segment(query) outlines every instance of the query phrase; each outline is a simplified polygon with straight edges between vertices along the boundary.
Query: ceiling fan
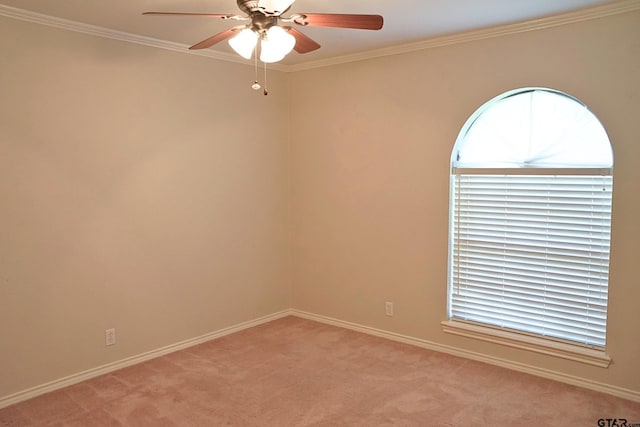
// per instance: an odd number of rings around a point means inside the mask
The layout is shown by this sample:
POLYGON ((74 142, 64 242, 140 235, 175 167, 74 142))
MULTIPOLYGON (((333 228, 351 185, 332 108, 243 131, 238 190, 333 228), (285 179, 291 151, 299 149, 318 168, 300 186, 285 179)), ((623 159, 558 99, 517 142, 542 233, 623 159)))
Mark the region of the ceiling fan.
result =
POLYGON ((296 13, 287 17, 283 16, 291 7, 295 0, 236 0, 238 8, 246 15, 199 13, 169 12, 146 12, 142 15, 163 15, 198 16, 240 21, 250 21, 246 24, 233 27, 212 36, 190 47, 191 50, 208 48, 224 40, 228 40, 231 47, 240 55, 249 60, 255 51, 257 60, 257 47, 260 46, 260 60, 265 63, 271 63, 281 61, 292 49, 301 54, 316 50, 321 47, 317 42, 296 29, 292 25, 316 27, 332 27, 358 29, 377 30, 381 29, 383 25, 383 17, 378 15, 296 13))

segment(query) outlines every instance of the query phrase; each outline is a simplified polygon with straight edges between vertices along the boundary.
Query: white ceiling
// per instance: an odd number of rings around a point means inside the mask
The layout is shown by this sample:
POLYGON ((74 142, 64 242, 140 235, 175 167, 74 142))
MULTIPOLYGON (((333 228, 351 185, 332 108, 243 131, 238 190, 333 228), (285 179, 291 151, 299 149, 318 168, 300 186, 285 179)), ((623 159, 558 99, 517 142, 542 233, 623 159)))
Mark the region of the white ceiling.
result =
MULTIPOLYGON (((303 55, 292 52, 282 63, 292 65, 400 45, 455 33, 530 20, 614 2, 610 0, 338 0, 297 0, 289 11, 293 13, 346 13, 381 14, 385 20, 383 29, 378 31, 331 28, 297 28, 322 45, 322 49, 303 55)), ((237 24, 237 22, 198 17, 141 16, 143 11, 161 11, 241 14, 234 0, 111 0, 107 1, 71 0, 0 0, 0 4, 29 11, 124 32, 182 44, 189 46, 237 24)), ((223 42, 211 48, 220 52, 232 53, 227 43, 223 42)))

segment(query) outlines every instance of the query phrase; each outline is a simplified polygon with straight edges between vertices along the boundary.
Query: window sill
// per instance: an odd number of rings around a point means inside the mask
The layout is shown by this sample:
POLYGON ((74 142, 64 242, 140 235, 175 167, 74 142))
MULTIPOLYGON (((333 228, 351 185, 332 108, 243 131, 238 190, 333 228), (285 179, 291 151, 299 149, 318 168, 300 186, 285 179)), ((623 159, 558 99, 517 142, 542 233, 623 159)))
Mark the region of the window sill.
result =
POLYGON ((444 332, 504 345, 515 348, 522 349, 570 360, 592 365, 598 367, 607 368, 611 362, 610 356, 603 351, 578 345, 573 345, 568 343, 555 341, 517 333, 491 327, 453 320, 440 322, 444 332))

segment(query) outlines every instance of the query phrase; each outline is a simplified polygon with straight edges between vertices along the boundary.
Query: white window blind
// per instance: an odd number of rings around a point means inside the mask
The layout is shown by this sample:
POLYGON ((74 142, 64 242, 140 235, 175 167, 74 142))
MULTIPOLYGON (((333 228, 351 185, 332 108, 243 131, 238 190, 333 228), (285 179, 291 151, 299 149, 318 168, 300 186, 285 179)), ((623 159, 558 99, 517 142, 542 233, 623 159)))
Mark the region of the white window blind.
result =
POLYGON ((451 254, 450 317, 583 344, 600 348, 605 346, 610 236, 612 175, 592 175, 584 170, 567 170, 560 174, 527 174, 521 169, 512 174, 507 170, 494 174, 481 169, 474 173, 453 171, 452 241, 451 254))

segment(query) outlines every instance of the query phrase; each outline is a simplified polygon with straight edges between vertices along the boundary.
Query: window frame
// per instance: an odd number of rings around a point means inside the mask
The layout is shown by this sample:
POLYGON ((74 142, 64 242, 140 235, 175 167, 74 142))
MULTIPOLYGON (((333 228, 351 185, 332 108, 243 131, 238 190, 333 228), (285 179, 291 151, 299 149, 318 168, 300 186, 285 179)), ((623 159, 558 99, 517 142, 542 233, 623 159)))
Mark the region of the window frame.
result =
MULTIPOLYGON (((585 105, 574 97, 556 90, 536 87, 516 89, 495 97, 476 110, 467 121, 461 130, 454 146, 450 162, 449 240, 448 259, 447 292, 447 319, 441 323, 444 332, 457 335, 500 344, 515 348, 541 353, 605 368, 611 363, 611 358, 606 352, 606 343, 603 347, 585 345, 577 342, 529 333, 525 331, 503 328, 498 326, 461 319, 452 316, 451 304, 454 282, 453 278, 454 256, 454 225, 456 192, 455 187, 456 173, 469 168, 457 167, 458 154, 466 136, 479 117, 495 103, 513 96, 539 90, 567 97, 583 106, 585 105)), ((525 168, 519 169, 515 174, 542 175, 551 175, 555 172, 571 170, 576 168, 565 167, 557 168, 525 168)), ((588 174, 609 175, 613 178, 613 166, 608 167, 583 168, 582 172, 588 174)), ((481 174, 489 175, 495 173, 510 175, 504 171, 514 170, 508 167, 479 167, 481 174)))

